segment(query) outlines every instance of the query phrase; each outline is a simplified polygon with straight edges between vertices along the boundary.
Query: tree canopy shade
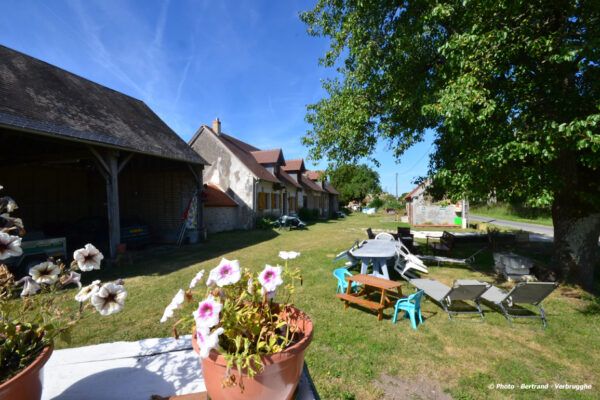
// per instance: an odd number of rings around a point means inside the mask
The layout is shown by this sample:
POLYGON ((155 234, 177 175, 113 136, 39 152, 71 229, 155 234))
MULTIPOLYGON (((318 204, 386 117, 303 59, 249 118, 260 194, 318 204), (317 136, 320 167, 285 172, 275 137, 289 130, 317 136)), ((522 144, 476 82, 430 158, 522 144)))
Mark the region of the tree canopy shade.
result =
POLYGON ((435 149, 430 161, 430 171, 435 187, 447 190, 450 195, 484 198, 493 192, 497 199, 539 206, 552 206, 555 234, 555 265, 559 273, 576 273, 587 288, 593 284, 593 271, 598 261, 598 239, 600 232, 600 3, 596 0, 523 0, 471 1, 417 0, 413 1, 363 0, 319 0, 314 9, 301 15, 311 35, 330 37, 330 48, 321 60, 325 66, 338 68, 338 77, 324 82, 327 97, 308 107, 307 120, 312 127, 303 140, 314 158, 324 157, 344 163, 371 156, 379 139, 385 140, 398 158, 413 144, 421 140, 426 129, 436 130, 435 149))
POLYGON ((380 180, 378 173, 364 164, 359 165, 351 164, 341 164, 329 171, 329 178, 333 186, 337 189, 340 194, 339 198, 340 202, 346 203, 353 200, 361 201, 369 194, 377 194, 381 192, 380 180))

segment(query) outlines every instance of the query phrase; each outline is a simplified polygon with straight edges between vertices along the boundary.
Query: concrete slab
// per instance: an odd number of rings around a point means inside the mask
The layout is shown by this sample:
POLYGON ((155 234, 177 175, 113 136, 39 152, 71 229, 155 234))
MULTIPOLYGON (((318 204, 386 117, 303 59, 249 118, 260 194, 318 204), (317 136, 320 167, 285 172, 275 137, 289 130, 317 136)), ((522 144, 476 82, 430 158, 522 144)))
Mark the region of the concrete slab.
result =
MULTIPOLYGON (((130 342, 114 342, 69 349, 55 350, 44 370, 44 389, 41 400, 148 400, 153 395, 165 397, 203 392, 205 388, 198 357, 191 348, 191 337, 187 335, 178 339, 170 338, 156 338, 130 342)), ((296 395, 296 400, 314 400, 319 398, 305 366, 296 395)))

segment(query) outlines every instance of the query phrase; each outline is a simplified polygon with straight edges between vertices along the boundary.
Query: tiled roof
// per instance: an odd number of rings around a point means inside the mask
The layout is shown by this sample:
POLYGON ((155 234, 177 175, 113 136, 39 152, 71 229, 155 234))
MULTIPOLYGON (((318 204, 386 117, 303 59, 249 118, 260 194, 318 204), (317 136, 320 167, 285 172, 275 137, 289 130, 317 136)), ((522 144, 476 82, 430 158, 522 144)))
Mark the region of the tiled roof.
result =
POLYGON ((270 150, 266 150, 252 151, 251 153, 259 164, 276 164, 280 162, 283 163, 284 161, 283 154, 281 149, 272 149, 270 150))
POLYGON ((291 176, 282 169, 281 168, 278 174, 277 174, 281 181, 286 182, 292 185, 297 188, 301 189, 303 187, 295 181, 291 176))
POLYGON ((331 194, 335 195, 339 195, 339 193, 329 182, 325 182, 325 187, 326 191, 330 193, 331 194))
POLYGON ((145 104, 141 101, 24 54, 0 45, 0 126, 16 129, 33 134, 45 134, 83 142, 197 164, 208 164, 194 151, 145 104))
POLYGON ((320 185, 319 185, 310 179, 305 175, 304 174, 300 174, 300 183, 305 187, 313 191, 321 192, 325 192, 324 191, 320 185))
MULTIPOLYGON (((253 151, 258 151, 258 149, 246 143, 226 134, 222 133, 218 135, 208 126, 203 126, 202 129, 206 129, 218 138, 258 179, 276 183, 280 181, 271 173, 261 165, 257 161, 251 153, 253 151)), ((191 144, 194 140, 192 138, 191 144)))
POLYGON ((295 172, 299 171, 301 172, 305 171, 305 169, 303 159, 295 159, 293 160, 286 160, 286 165, 282 168, 287 172, 295 172))
POLYGON ((323 173, 322 171, 307 171, 306 174, 308 178, 314 181, 319 180, 321 180, 323 173))
POLYGON ((213 184, 209 183, 204 185, 204 189, 202 195, 204 207, 237 207, 238 205, 231 197, 224 192, 217 186, 213 184))

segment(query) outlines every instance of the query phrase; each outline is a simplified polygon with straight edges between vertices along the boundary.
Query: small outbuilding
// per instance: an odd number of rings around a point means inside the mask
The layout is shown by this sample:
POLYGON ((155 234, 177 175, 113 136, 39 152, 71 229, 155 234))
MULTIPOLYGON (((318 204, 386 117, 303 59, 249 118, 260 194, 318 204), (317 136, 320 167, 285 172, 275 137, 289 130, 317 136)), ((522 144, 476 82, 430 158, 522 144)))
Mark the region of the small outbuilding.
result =
MULTIPOLYGON (((30 235, 49 237, 64 236, 70 249, 92 241, 102 247, 114 257, 123 237, 133 235, 141 229, 149 231, 151 241, 175 241, 193 198, 201 194, 203 166, 208 163, 194 151, 145 104, 141 101, 14 50, 0 46, 0 182, 6 193, 16 199, 20 207, 15 214, 22 218, 30 235)), ((196 226, 203 228, 202 207, 196 207, 196 226)))

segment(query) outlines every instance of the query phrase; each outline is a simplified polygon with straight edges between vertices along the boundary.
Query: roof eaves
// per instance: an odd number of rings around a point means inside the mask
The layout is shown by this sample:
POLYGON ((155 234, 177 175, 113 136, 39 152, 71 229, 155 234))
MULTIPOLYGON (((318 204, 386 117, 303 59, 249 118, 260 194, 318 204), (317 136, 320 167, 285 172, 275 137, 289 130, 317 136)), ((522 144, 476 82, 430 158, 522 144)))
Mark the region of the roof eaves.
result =
POLYGON ((128 151, 177 161, 182 161, 195 164, 208 165, 210 164, 190 148, 191 152, 180 157, 168 155, 153 146, 146 146, 140 149, 131 147, 126 140, 117 138, 101 133, 96 132, 80 131, 67 127, 47 122, 38 121, 28 118, 0 112, 0 126, 11 129, 47 136, 56 137, 61 137, 70 140, 128 151))

